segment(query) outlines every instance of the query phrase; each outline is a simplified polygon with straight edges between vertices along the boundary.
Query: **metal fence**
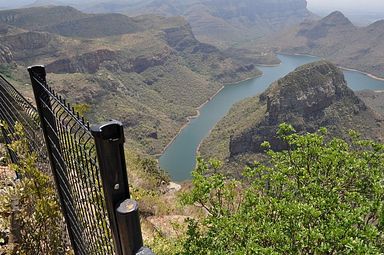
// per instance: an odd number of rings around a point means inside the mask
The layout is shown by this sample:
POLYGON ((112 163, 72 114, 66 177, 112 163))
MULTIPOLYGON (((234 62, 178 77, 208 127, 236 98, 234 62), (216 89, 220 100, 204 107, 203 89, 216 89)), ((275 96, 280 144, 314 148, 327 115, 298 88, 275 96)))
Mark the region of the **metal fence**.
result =
MULTIPOLYGON (((17 91, 4 77, 0 75, 0 118, 3 122, 1 126, 2 135, 7 144, 19 139, 15 129, 15 124, 19 123, 24 127, 24 131, 32 150, 38 152, 40 160, 41 159, 47 158, 44 147, 43 137, 39 122, 39 117, 36 108, 17 91)), ((9 149, 10 158, 13 163, 17 163, 17 155, 10 150, 9 149)))
MULTIPOLYGON (((123 146, 124 141, 123 126, 119 121, 112 121, 103 125, 91 127, 62 97, 58 95, 47 85, 44 66, 36 66, 28 68, 32 84, 36 104, 36 108, 32 105, 10 84, 2 76, 0 82, 0 119, 8 124, 2 128, 7 144, 19 138, 13 135, 16 121, 22 124, 33 149, 40 149, 45 145, 51 168, 69 235, 74 252, 81 255, 96 254, 104 255, 109 254, 127 255, 136 254, 153 254, 143 246, 137 203, 130 198, 123 146)), ((11 156, 17 162, 17 155, 10 151, 11 156)))

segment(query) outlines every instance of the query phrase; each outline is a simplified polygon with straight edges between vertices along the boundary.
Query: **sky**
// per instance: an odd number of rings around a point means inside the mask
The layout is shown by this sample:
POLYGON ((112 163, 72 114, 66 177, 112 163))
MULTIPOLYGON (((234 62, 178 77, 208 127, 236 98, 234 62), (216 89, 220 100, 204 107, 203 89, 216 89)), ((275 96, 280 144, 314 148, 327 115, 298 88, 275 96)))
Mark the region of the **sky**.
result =
POLYGON ((308 8, 314 10, 318 9, 323 10, 335 10, 335 9, 343 11, 353 11, 376 12, 384 12, 384 0, 307 0, 308 4, 308 8))

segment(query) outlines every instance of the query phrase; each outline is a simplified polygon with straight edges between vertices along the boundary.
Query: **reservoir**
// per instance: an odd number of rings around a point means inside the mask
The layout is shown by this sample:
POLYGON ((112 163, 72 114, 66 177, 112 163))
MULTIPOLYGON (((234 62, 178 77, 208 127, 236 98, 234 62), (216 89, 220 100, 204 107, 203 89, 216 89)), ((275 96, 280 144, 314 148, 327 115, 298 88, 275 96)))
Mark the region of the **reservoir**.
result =
MULTIPOLYGON (((213 98, 200 109, 200 115, 196 118, 192 119, 190 122, 180 133, 159 159, 160 167, 169 173, 173 181, 181 181, 191 179, 191 172, 195 166, 197 148, 203 139, 208 136, 210 131, 215 125, 219 121, 226 115, 233 104, 248 97, 251 97, 261 93, 273 82, 289 73, 301 65, 319 60, 320 58, 308 56, 297 56, 277 55, 281 61, 281 65, 270 67, 258 67, 264 74, 260 77, 226 86, 213 98)), ((359 72, 355 71, 344 71, 345 77, 348 83, 348 86, 355 90, 369 89, 376 90, 384 90, 384 81, 377 80, 359 72)))

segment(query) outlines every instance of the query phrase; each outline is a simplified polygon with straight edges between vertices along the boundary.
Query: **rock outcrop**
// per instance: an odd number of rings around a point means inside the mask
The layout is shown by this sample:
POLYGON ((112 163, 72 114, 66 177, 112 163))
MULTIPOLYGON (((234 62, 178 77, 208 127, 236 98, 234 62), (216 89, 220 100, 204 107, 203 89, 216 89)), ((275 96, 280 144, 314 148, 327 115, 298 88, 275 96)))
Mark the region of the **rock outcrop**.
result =
POLYGON ((0 37, 0 42, 3 44, 8 46, 12 51, 29 50, 35 50, 43 48, 48 46, 51 41, 53 37, 53 36, 47 33, 39 32, 24 32, 26 33, 21 33, 14 35, 0 37))
POLYGON ((13 57, 12 53, 8 47, 1 45, 0 46, 0 64, 6 63, 10 63, 13 59, 13 57))
POLYGON ((97 72, 102 66, 113 72, 121 71, 141 73, 145 71, 146 69, 164 64, 169 59, 172 52, 168 51, 165 51, 156 55, 140 56, 136 58, 125 58, 117 52, 106 49, 95 50, 72 58, 66 58, 57 60, 51 63, 46 66, 47 72, 58 73, 88 73, 92 74, 97 72))
POLYGON ((348 88, 342 71, 329 62, 322 61, 303 66, 274 83, 262 94, 258 97, 260 107, 266 106, 265 114, 258 123, 253 123, 249 129, 239 131, 239 133, 232 137, 230 143, 230 152, 232 157, 244 153, 258 153, 264 150, 260 145, 265 141, 269 141, 273 150, 280 150, 285 149, 286 144, 276 137, 276 132, 280 123, 287 123, 292 124, 297 132, 314 132, 321 127, 327 127, 330 136, 345 137, 350 129, 358 131, 362 133, 364 137, 372 138, 379 141, 383 139, 382 122, 383 119, 376 113, 366 106, 364 102, 357 97, 352 90, 348 88))

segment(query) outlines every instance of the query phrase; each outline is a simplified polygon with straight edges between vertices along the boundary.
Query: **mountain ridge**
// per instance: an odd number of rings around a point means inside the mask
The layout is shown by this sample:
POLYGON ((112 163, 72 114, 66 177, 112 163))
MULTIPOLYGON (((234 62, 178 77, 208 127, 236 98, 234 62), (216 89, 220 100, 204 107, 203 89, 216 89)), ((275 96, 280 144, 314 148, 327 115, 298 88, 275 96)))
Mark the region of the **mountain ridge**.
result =
POLYGON ((155 14, 163 16, 184 16, 192 26, 194 34, 200 41, 224 48, 238 43, 242 41, 252 40, 256 40, 272 31, 276 31, 289 25, 298 23, 307 18, 312 18, 315 16, 307 10, 307 4, 306 0, 242 0, 238 1, 230 0, 191 0, 179 1, 173 0, 119 1, 104 1, 86 2, 71 5, 87 13, 121 13, 133 16, 145 14, 155 14))
POLYGON ((292 54, 308 54, 323 57, 341 66, 358 70, 369 73, 378 77, 384 77, 384 21, 378 21, 365 27, 357 27, 353 25, 349 19, 344 16, 341 12, 334 12, 318 21, 313 21, 305 22, 286 30, 273 38, 276 47, 276 51, 292 54))

